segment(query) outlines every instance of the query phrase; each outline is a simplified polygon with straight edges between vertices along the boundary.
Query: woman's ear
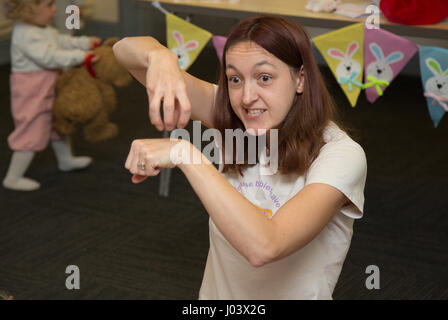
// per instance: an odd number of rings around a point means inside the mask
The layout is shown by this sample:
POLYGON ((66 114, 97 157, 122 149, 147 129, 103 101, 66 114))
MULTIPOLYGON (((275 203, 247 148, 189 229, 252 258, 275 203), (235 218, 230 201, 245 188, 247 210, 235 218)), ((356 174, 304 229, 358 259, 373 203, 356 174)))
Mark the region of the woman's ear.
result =
POLYGON ((296 91, 298 94, 302 94, 304 90, 305 80, 305 74, 303 65, 302 65, 296 75, 296 91))

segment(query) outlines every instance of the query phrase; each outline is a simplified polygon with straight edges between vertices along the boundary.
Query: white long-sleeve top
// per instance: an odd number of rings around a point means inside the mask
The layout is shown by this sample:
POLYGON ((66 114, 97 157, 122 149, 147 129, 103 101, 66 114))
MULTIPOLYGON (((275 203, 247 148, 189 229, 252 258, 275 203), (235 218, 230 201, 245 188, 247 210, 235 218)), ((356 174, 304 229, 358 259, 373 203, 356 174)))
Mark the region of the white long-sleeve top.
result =
POLYGON ((48 69, 69 68, 81 64, 85 58, 85 51, 90 50, 89 37, 74 37, 67 35, 60 34, 56 29, 50 26, 44 27, 40 27, 25 23, 18 22, 14 26, 12 35, 11 48, 12 72, 28 72, 48 69))

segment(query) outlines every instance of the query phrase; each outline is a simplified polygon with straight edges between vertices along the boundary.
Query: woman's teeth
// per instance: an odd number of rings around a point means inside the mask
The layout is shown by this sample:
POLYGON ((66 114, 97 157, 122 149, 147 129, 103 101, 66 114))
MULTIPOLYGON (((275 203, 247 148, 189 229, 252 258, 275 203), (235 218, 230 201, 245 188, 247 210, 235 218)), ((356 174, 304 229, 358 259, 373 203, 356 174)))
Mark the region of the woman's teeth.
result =
POLYGON ((255 116, 256 116, 264 112, 266 110, 261 109, 258 109, 254 110, 247 110, 248 115, 255 116))

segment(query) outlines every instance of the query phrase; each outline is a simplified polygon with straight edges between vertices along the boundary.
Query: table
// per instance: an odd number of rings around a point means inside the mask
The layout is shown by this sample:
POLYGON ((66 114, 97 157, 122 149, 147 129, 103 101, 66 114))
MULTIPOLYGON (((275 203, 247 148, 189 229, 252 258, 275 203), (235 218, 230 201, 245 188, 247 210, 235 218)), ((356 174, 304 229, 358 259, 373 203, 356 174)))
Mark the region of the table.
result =
MULTIPOLYGON (((316 13, 306 10, 305 7, 307 0, 241 0, 239 1, 225 0, 218 1, 214 0, 160 0, 159 3, 167 10, 182 13, 210 15, 227 18, 243 19, 255 14, 265 14, 280 15, 296 21, 306 26, 315 27, 338 29, 356 22, 364 22, 366 18, 358 18, 354 19, 331 13, 326 13, 322 12, 316 13)), ((441 39, 448 39, 448 22, 446 20, 434 25, 418 26, 411 26, 396 24, 388 21, 381 15, 380 23, 380 27, 396 34, 419 37, 441 39)), ((152 5, 153 0, 135 0, 136 6, 144 8, 152 5)), ((357 4, 366 3, 366 0, 348 0, 343 3, 353 3, 357 4)))

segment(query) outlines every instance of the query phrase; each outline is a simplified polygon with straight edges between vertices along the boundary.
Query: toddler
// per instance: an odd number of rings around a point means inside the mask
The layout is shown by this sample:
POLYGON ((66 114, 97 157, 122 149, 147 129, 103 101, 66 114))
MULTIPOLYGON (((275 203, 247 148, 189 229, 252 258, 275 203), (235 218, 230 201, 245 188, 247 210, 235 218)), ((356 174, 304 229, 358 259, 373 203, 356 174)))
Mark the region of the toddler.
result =
MULTIPOLYGON (((61 137, 52 128, 52 107, 55 96, 55 85, 62 69, 73 67, 84 62, 87 56, 92 54, 91 49, 100 44, 101 39, 94 37, 75 37, 59 34, 57 30, 50 25, 56 12, 56 7, 53 0, 6 0, 5 5, 6 16, 15 21, 11 42, 11 56, 12 72, 10 77, 11 97, 11 108, 15 129, 8 138, 8 143, 13 152, 9 168, 3 182, 5 188, 22 191, 30 191, 38 189, 41 185, 36 181, 23 177, 36 153, 45 149, 50 141, 58 162, 58 168, 63 171, 68 171, 85 168, 90 165, 92 159, 88 157, 74 157, 71 152, 69 137, 61 137)), ((99 57, 95 55, 93 62, 97 61, 99 57)))

